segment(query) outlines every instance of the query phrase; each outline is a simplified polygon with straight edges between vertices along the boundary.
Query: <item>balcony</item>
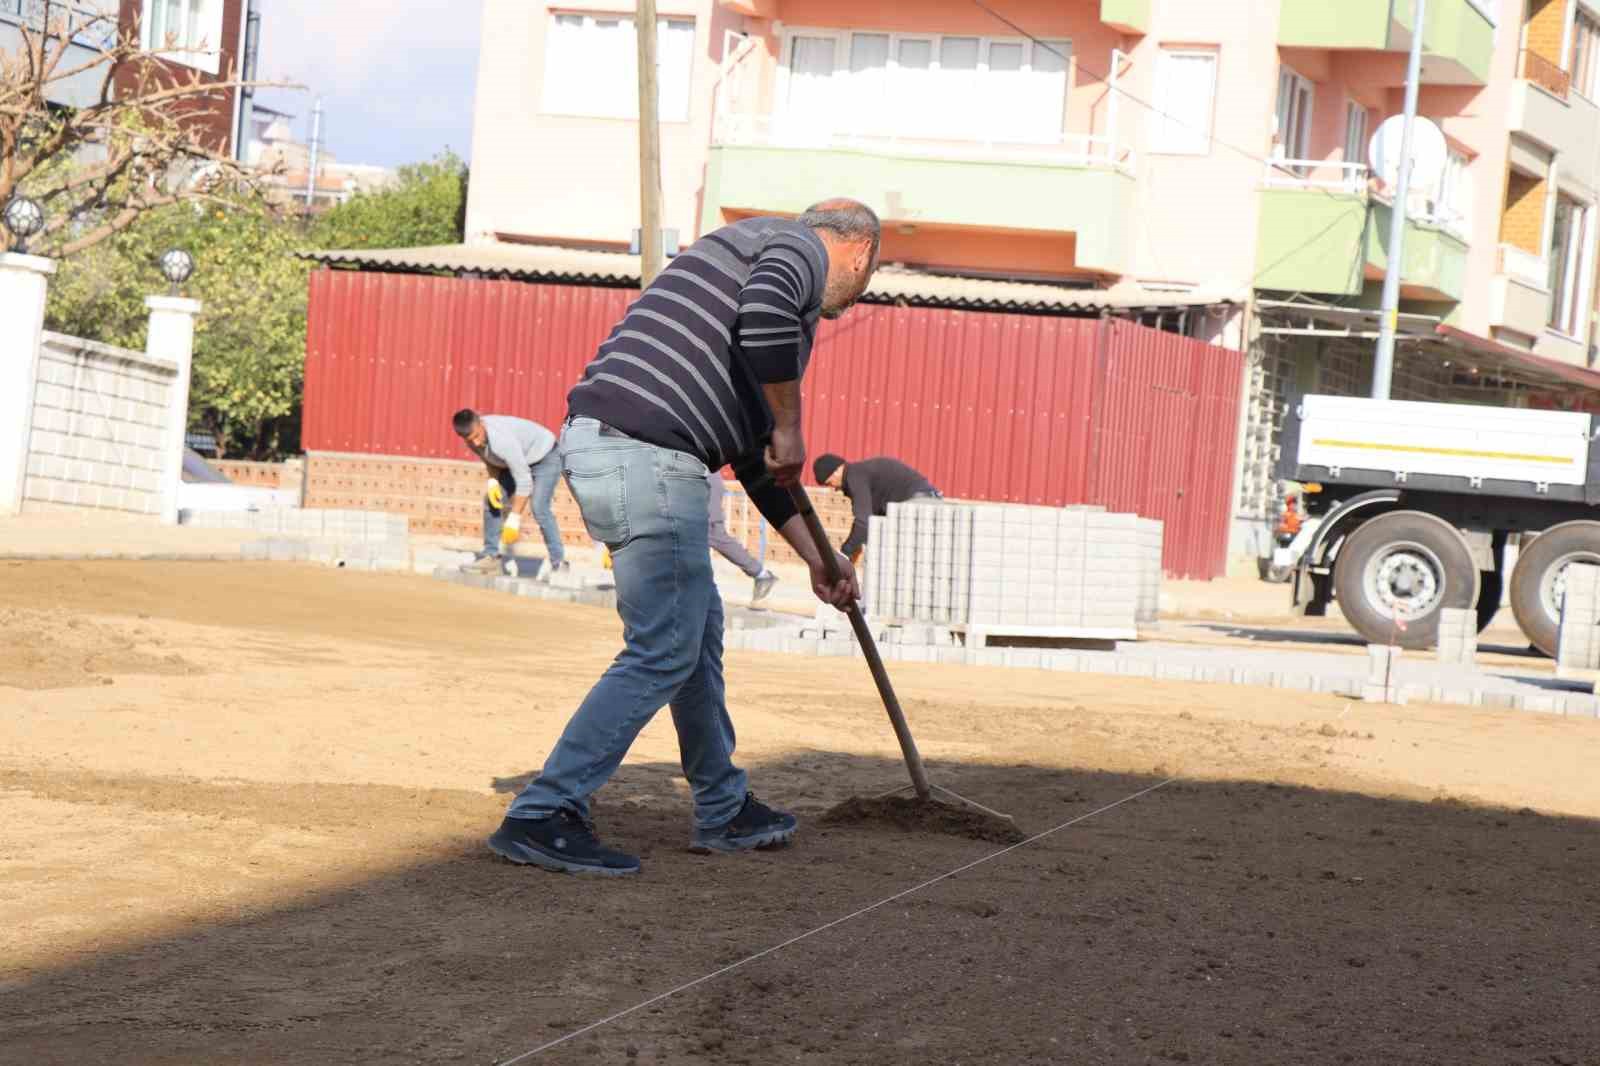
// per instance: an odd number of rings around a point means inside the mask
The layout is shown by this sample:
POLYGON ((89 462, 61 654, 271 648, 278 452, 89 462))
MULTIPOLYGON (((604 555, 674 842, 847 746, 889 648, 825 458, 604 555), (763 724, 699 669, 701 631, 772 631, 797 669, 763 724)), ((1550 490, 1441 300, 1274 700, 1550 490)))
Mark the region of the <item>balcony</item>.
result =
MULTIPOLYGON (((1408 0, 1282 0, 1278 43, 1285 47, 1402 53, 1409 51, 1412 35, 1413 7, 1408 0)), ((1487 82, 1496 23, 1490 9, 1490 0, 1430 0, 1424 37, 1423 81, 1428 83, 1484 86, 1487 82)))
MULTIPOLYGON (((1369 195, 1366 169, 1364 165, 1306 160, 1283 160, 1270 163, 1263 182, 1256 288, 1347 296, 1359 295, 1370 281, 1383 278, 1387 265, 1387 246, 1392 214, 1390 205, 1369 195)), ((1401 275, 1402 295, 1409 299, 1458 302, 1464 290, 1467 243, 1459 233, 1460 219, 1418 197, 1409 216, 1401 275)))
POLYGON ((1496 329, 1512 331, 1532 341, 1543 335, 1550 316, 1549 268, 1545 259, 1514 246, 1503 243, 1499 249, 1497 268, 1490 287, 1489 324, 1496 329))
MULTIPOLYGON (((1468 246, 1457 230, 1458 220, 1442 213, 1432 215, 1419 211, 1408 216, 1400 278, 1403 298, 1436 301, 1459 301, 1464 293, 1468 246)), ((1366 276, 1372 280, 1382 279, 1387 269, 1389 237, 1393 214, 1390 204, 1374 199, 1366 236, 1366 276)))
POLYGON ((1600 186, 1600 172, 1594 153, 1594 131, 1600 127, 1600 108, 1579 92, 1571 89, 1566 72, 1531 52, 1524 52, 1522 75, 1512 86, 1508 119, 1510 131, 1560 155, 1563 181, 1576 181, 1593 190, 1600 186))
POLYGON ((1133 152, 1098 136, 1066 134, 1047 142, 986 142, 896 137, 822 129, 817 126, 770 115, 722 115, 715 128, 706 184, 704 229, 743 213, 797 214, 817 198, 818 189, 862 200, 899 227, 959 227, 967 233, 1026 233, 1072 239, 1071 261, 1061 264, 1065 271, 1119 274, 1128 270, 1129 220, 1134 189, 1133 152))

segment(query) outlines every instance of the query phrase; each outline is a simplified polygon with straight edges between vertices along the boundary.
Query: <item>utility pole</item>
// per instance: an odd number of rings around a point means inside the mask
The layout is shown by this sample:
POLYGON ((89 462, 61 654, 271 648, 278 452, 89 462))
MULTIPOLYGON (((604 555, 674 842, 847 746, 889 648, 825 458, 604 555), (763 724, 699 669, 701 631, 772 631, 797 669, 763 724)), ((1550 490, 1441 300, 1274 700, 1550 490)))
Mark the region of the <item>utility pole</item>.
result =
POLYGON ((655 0, 638 0, 634 23, 637 41, 638 71, 641 213, 641 288, 647 287, 663 267, 663 236, 661 222, 661 194, 659 104, 657 60, 657 21, 655 0))
POLYGON ((309 216, 313 211, 317 176, 322 138, 323 112, 323 98, 318 97, 314 107, 312 138, 309 148, 309 159, 306 195, 306 212, 309 216))
POLYGON ((1375 359, 1372 398, 1378 400, 1390 399, 1398 316, 1399 291, 1410 185, 1413 166, 1413 135, 1417 106, 1427 0, 1414 0, 1414 18, 1405 92, 1402 140, 1388 246, 1388 260, 1382 297, 1380 330, 1375 359))

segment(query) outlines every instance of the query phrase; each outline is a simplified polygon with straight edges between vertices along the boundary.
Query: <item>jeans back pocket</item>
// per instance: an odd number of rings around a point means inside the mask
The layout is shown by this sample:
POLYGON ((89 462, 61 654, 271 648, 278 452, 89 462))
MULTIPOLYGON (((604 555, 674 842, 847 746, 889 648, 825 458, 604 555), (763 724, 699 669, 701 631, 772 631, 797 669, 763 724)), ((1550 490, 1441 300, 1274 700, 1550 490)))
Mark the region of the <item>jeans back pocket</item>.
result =
POLYGON ((624 545, 631 537, 627 510, 626 467, 616 464, 615 457, 607 457, 612 465, 599 465, 581 461, 585 456, 570 456, 565 474, 569 489, 578 505, 587 531, 591 538, 614 550, 624 545))

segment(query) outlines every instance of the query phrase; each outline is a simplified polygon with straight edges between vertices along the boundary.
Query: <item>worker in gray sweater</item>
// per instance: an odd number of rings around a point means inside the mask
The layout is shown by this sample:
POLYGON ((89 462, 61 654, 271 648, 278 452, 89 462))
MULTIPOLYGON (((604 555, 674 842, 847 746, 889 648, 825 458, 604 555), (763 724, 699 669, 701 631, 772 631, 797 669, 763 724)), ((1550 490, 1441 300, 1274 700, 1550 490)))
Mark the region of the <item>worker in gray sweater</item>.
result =
POLYGON ((567 567, 560 529, 552 508, 553 495, 563 473, 555 436, 548 428, 528 419, 499 415, 480 415, 468 408, 454 414, 453 428, 470 450, 484 462, 491 476, 486 488, 483 513, 484 547, 473 569, 497 573, 520 535, 522 519, 531 513, 539 526, 547 548, 548 564, 545 576, 567 567))

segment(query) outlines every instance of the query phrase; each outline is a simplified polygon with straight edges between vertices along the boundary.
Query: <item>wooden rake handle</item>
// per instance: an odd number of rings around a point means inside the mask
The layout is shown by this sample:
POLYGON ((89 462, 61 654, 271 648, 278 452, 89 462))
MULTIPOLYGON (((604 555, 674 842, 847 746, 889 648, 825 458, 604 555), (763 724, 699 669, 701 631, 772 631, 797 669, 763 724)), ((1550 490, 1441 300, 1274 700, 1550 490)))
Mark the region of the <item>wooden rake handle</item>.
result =
MULTIPOLYGON (((874 639, 858 602, 851 602, 846 611, 897 738, 916 794, 919 799, 928 800, 931 794, 923 762, 903 711, 896 696, 874 639)), ((804 488, 797 484, 789 488, 790 495, 822 559, 825 572, 830 582, 835 584, 843 578, 836 554, 804 488)))

